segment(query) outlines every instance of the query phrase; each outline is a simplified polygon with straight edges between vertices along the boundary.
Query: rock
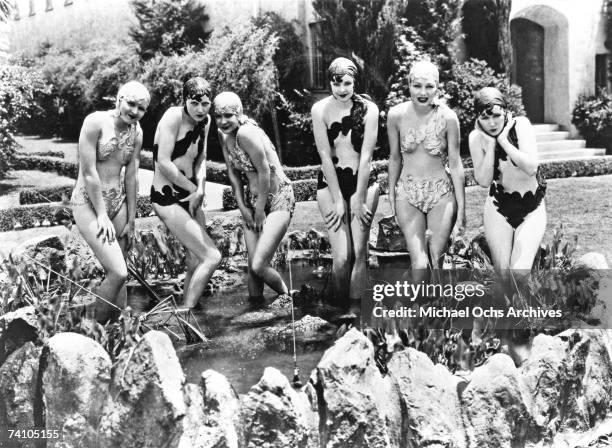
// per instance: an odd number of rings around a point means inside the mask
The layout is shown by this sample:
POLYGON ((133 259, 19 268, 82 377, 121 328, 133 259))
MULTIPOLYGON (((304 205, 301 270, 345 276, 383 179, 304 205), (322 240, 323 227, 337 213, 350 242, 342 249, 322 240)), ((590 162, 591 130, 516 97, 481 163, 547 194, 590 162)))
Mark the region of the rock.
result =
POLYGON ((102 408, 108 396, 111 370, 111 361, 103 347, 92 339, 76 333, 58 333, 49 339, 47 344, 46 365, 43 375, 43 399, 45 407, 46 427, 62 431, 63 443, 67 446, 94 446, 97 437, 96 433, 102 412, 102 408))
POLYGON ((295 391, 291 386, 288 380, 281 372, 274 368, 267 367, 261 379, 242 399, 243 409, 243 423, 248 447, 255 448, 265 446, 271 448, 297 447, 306 448, 319 448, 318 425, 318 417, 304 392, 295 391))
MULTIPOLYGON (((321 318, 307 315, 295 322, 295 334, 296 340, 302 344, 311 342, 315 342, 329 339, 330 332, 335 330, 335 326, 321 318)), ((283 347, 292 342, 293 334, 293 324, 288 324, 264 328, 264 336, 267 342, 277 346, 282 345, 283 347)))
POLYGON ((585 268, 591 270, 604 270, 609 268, 605 256, 600 253, 594 252, 590 252, 585 254, 580 257, 574 262, 573 267, 577 268, 580 267, 585 268))
POLYGON ((541 334, 535 337, 532 343, 531 352, 529 356, 521 366, 519 371, 524 392, 523 396, 527 398, 527 403, 535 424, 537 433, 543 434, 553 420, 559 416, 559 408, 564 388, 568 381, 568 375, 567 356, 568 344, 559 338, 541 334))
POLYGON ((245 246, 242 226, 242 222, 239 218, 222 215, 216 215, 207 223, 206 228, 208 234, 213 240, 221 252, 223 256, 232 256, 245 250, 245 246))
POLYGON ((318 411, 320 420, 320 430, 321 446, 362 448, 371 447, 406 447, 407 441, 403 439, 401 428, 402 418, 398 386, 390 376, 383 377, 374 362, 374 350, 371 343, 362 333, 355 329, 351 329, 330 348, 326 352, 318 365, 311 374, 310 381, 316 390, 318 411))
POLYGON ((38 337, 38 326, 34 306, 26 306, 0 316, 0 366, 4 360, 9 355, 28 341, 35 341, 38 337))
MULTIPOLYGON (((35 419, 35 409, 36 393, 39 370, 40 355, 42 351, 42 347, 37 347, 31 342, 27 342, 8 357, 6 361, 0 368, 0 427, 10 428, 25 427, 23 428, 33 427, 43 419, 41 413, 35 419)), ((39 413, 42 409, 36 408, 39 413)))
POLYGON ((193 383, 187 383, 184 388, 185 408, 186 406, 185 416, 182 421, 182 434, 178 444, 178 448, 190 448, 202 446, 198 441, 198 435, 205 419, 203 396, 201 388, 193 383))
POLYGON ((485 364, 475 369, 469 383, 460 395, 464 423, 470 447, 492 446, 502 448, 506 447, 510 448, 524 445, 529 417, 526 405, 521 394, 518 371, 510 357, 504 354, 495 354, 489 358, 485 364))
MULTIPOLYGON (((33 259, 52 269, 56 272, 63 273, 66 268, 64 249, 64 245, 59 237, 55 235, 43 235, 27 240, 11 250, 10 255, 17 263, 22 262, 29 264, 34 264, 33 259)), ((47 275, 48 271, 37 265, 40 271, 41 275, 47 275)))
POLYGON ((395 353, 388 365, 390 375, 397 381, 401 395, 402 401, 405 405, 406 418, 410 423, 410 434, 405 435, 417 446, 435 446, 436 443, 457 448, 467 447, 467 442, 462 420, 458 391, 466 386, 465 381, 451 374, 447 368, 441 365, 434 365, 427 355, 411 347, 395 353))
POLYGON ((100 440, 100 447, 141 447, 150 446, 152 442, 157 446, 174 446, 179 442, 183 429, 181 420, 185 417, 186 409, 183 393, 184 374, 168 335, 159 331, 149 331, 142 338, 137 345, 121 353, 115 367, 111 385, 111 397, 106 404, 99 428, 100 440))
POLYGON ((278 317, 276 314, 270 311, 254 311, 250 312, 247 312, 232 319, 232 324, 245 325, 243 326, 263 325, 271 322, 277 319, 278 317))
POLYGON ((203 392, 204 412, 205 418, 201 424, 195 446, 205 448, 236 448, 245 446, 244 438, 242 430, 242 419, 240 402, 233 388, 224 376, 214 370, 208 370, 202 373, 200 386, 203 392))

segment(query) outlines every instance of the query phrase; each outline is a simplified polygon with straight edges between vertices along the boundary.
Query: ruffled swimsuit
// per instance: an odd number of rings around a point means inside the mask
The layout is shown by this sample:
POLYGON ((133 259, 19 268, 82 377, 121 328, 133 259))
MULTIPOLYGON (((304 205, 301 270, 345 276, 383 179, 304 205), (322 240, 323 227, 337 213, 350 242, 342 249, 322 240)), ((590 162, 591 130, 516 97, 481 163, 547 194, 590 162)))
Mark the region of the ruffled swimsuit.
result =
MULTIPOLYGON (((350 138, 353 151, 357 154, 361 153, 364 135, 364 124, 355 127, 351 115, 348 115, 342 118, 341 122, 333 122, 327 130, 329 144, 332 149, 332 155, 336 153, 335 149, 337 140, 344 138, 350 138)), ((358 171, 346 166, 350 164, 350 161, 340 160, 337 155, 333 155, 332 159, 335 169, 338 182, 343 199, 350 205, 350 199, 357 189, 358 171)), ((328 187, 323 171, 321 169, 318 174, 317 187, 317 191, 328 187)), ((368 188, 377 182, 377 175, 372 171, 370 171, 368 181, 368 188)))
MULTIPOLYGON (((448 174, 444 177, 439 179, 419 178, 409 175, 400 176, 395 186, 396 200, 406 200, 425 214, 429 213, 442 198, 454 194, 454 190, 451 178, 448 174)), ((446 127, 446 121, 442 112, 442 106, 436 105, 433 113, 426 123, 416 128, 408 128, 401 140, 400 145, 402 154, 414 153, 421 144, 430 155, 440 158, 444 166, 448 166, 447 145, 446 136, 441 136, 446 127)))
MULTIPOLYGON (((135 140, 137 133, 137 126, 134 122, 126 131, 118 136, 114 136, 105 143, 102 143, 102 133, 99 138, 96 147, 96 157, 99 162, 108 160, 116 152, 121 151, 121 162, 123 166, 127 165, 131 160, 135 147, 135 140)), ((123 203, 126 199, 124 185, 121 178, 123 176, 118 176, 114 183, 103 183, 101 180, 101 191, 108 217, 112 220, 119 212, 123 203)), ((89 205, 95 212, 95 209, 88 195, 84 180, 79 173, 76 184, 71 197, 71 204, 73 207, 85 205, 89 205)))
MULTIPOLYGON (((197 155, 193 158, 194 162, 200 157, 203 150, 205 141, 205 128, 209 121, 208 115, 206 119, 199 123, 181 139, 176 141, 171 155, 171 161, 184 156, 192 145, 197 142, 197 155)), ((180 201, 191 194, 179 186, 170 183, 162 186, 161 191, 158 191, 152 184, 150 194, 151 202, 163 206, 168 206, 174 204, 178 204, 189 212, 189 201, 180 201)), ((158 144, 153 145, 153 159, 156 163, 158 155, 158 144)), ((195 173, 189 180, 197 185, 195 173)))
MULTIPOLYGON (((295 198, 292 184, 288 177, 282 171, 278 173, 275 166, 272 162, 273 158, 276 157, 274 145, 262 129, 254 123, 248 123, 256 127, 261 137, 263 143, 266 159, 269 165, 271 175, 276 176, 279 182, 277 191, 273 193, 269 193, 265 207, 265 211, 266 215, 276 211, 289 211, 292 217, 295 207, 295 198)), ((233 147, 227 145, 229 160, 233 168, 242 172, 257 172, 249 156, 240 146, 237 134, 233 147)), ((258 195, 252 193, 247 186, 245 194, 245 202, 248 207, 254 208, 258 195)))
MULTIPOLYGON (((496 142, 495 151, 493 181, 489 190, 489 195, 493 200, 493 204, 501 215, 505 217, 506 221, 515 229, 520 226, 528 215, 539 207, 543 200, 546 192, 546 181, 540 172, 539 167, 536 173, 536 178, 538 185, 535 191, 528 191, 521 195, 519 191, 511 192, 506 192, 503 186, 499 181, 501 173, 500 168, 500 161, 507 161, 508 157, 503 148, 496 142)), ((508 133, 508 139, 511 144, 520 149, 518 143, 518 139, 515 126, 513 126, 508 133)), ((511 164, 515 166, 517 165, 510 159, 511 164)))

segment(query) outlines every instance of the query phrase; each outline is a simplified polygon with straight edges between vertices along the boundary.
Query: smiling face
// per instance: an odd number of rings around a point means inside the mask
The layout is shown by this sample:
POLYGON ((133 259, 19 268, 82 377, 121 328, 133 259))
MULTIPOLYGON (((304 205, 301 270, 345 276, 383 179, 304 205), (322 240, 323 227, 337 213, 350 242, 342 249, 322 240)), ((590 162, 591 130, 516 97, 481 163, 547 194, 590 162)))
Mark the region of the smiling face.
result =
POLYGON ((341 75, 334 75, 330 83, 332 95, 335 99, 341 102, 345 102, 349 101, 352 97, 354 93, 354 78, 348 74, 341 75))
POLYGON ((149 99, 129 94, 126 95, 118 99, 118 110, 120 119, 124 121, 126 124, 130 125, 140 120, 144 115, 149 104, 149 99))
POLYGON ((488 134, 495 137, 501 133, 504 127, 505 123, 506 112, 505 109, 498 105, 495 105, 490 108, 482 112, 478 117, 478 122, 484 131, 488 134))
POLYGON ((230 134, 236 132, 240 125, 237 114, 230 112, 216 111, 214 115, 217 126, 219 130, 225 134, 230 134))
POLYGON ((208 96, 203 95, 198 97, 188 98, 185 103, 185 107, 187 114, 197 122, 200 122, 204 120, 209 112, 211 106, 211 102, 208 96))
POLYGON ((409 86, 410 96, 413 103, 422 106, 432 106, 436 97, 438 86, 437 80, 433 74, 420 73, 420 74, 411 77, 409 86))

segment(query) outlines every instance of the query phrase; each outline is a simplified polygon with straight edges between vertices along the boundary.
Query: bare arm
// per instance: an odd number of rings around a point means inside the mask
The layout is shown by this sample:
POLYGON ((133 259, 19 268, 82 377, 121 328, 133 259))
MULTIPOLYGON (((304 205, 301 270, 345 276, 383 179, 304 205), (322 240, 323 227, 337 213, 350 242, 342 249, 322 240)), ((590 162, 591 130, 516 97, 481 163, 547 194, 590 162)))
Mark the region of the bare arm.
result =
POLYGON ((210 126, 210 117, 208 117, 208 123, 205 128, 204 135, 203 150, 202 152, 196 161, 195 171, 196 170, 197 191, 203 195, 205 193, 206 171, 207 145, 208 137, 210 126))
POLYGON ((128 222, 134 222, 136 215, 136 207, 138 188, 138 174, 143 136, 140 126, 137 126, 137 135, 135 141, 135 149, 131 160, 126 167, 124 182, 126 192, 126 196, 128 215, 128 222))
POLYGON ((365 120, 364 138, 361 149, 357 183, 356 194, 359 201, 363 203, 366 201, 368 182, 372 158, 377 138, 378 128, 378 108, 374 103, 368 102, 368 108, 365 120))
MULTIPOLYGON (((518 139, 518 145, 520 149, 513 145, 507 138, 508 132, 505 128, 498 138, 500 145, 511 159, 515 165, 527 174, 531 176, 535 175, 538 166, 537 157, 537 150, 535 134, 532 125, 526 117, 516 117, 516 131, 518 139)), ((511 128, 511 119, 506 127, 511 128)))
POLYGON ((176 109, 168 109, 160 121, 157 129, 158 143, 157 167, 165 178, 172 183, 192 194, 197 190, 197 186, 187 178, 171 160, 171 156, 177 139, 182 119, 182 114, 177 113, 176 109))
POLYGON ((446 123, 447 131, 447 141, 449 164, 450 173, 454 188, 458 208, 457 213, 457 218, 456 222, 459 227, 465 227, 465 175, 460 153, 460 128, 458 119, 455 113, 449 110, 446 123))
POLYGON ((246 209, 246 205, 244 199, 244 192, 243 187, 238 175, 232 166, 228 153, 226 139, 224 135, 218 130, 219 140, 221 142, 222 150, 227 169, 228 175, 229 180, 234 192, 238 207, 242 212, 246 209))
POLYGON ((395 206, 395 188, 401 172, 402 166, 402 161, 399 140, 399 129, 398 125, 399 117, 398 105, 390 109, 387 122, 387 130, 390 149, 390 155, 388 167, 388 190, 390 204, 393 215, 396 213, 395 206))
POLYGON ((473 130, 469 136, 469 147, 474 169, 474 176, 477 183, 484 188, 488 188, 493 180, 493 174, 495 151, 495 140, 487 136, 481 131, 477 130, 473 130))
POLYGON ((94 113, 86 117, 83 123, 79 139, 78 154, 79 152, 79 169, 84 182, 87 193, 93 205, 97 217, 106 216, 107 212, 103 198, 99 175, 96 167, 97 157, 97 144, 101 131, 101 124, 98 116, 94 113))
POLYGON ((312 106, 311 112, 315 142, 321 161, 321 169, 325 177, 326 182, 331 193, 334 202, 343 200, 341 193, 335 169, 331 156, 331 150, 328 139, 326 126, 323 119, 323 104, 319 102, 312 106))
POLYGON ((240 127, 236 135, 236 139, 238 144, 248 155, 257 173, 258 181, 257 200, 254 206, 256 211, 263 213, 264 211, 270 189, 270 179, 271 171, 264 147, 264 143, 259 132, 263 132, 257 127, 250 125, 246 125, 240 127))

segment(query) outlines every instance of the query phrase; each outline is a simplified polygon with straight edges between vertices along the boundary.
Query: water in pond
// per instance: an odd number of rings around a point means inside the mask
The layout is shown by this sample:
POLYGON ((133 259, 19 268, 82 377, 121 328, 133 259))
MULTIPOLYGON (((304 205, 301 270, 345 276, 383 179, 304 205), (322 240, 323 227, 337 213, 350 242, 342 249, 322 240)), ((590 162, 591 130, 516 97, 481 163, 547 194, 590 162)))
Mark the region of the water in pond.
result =
MULTIPOLYGON (((233 285, 217 292, 201 301, 203 308, 193 312, 209 342, 187 346, 176 344, 177 352, 188 382, 199 383, 202 371, 213 369, 226 376, 238 393, 246 393, 261 377, 266 367, 275 367, 292 381, 294 370, 291 333, 285 330, 291 325, 291 314, 273 315, 260 305, 255 306, 248 301, 245 273, 236 273, 238 281, 233 285)), ((316 307, 296 308, 296 321, 305 315, 322 315, 331 323, 315 331, 299 334, 296 340, 297 359, 302 383, 306 382, 311 371, 318 363, 324 351, 333 344, 338 324, 335 320, 334 309, 329 307, 319 311, 316 307)), ((324 287, 325 279, 320 276, 322 270, 310 262, 294 263, 292 270, 293 286, 297 289, 299 285, 308 284, 320 290, 324 287)), ((150 306, 145 292, 139 288, 132 288, 129 293, 132 308, 142 310, 150 306)), ((273 301, 276 295, 266 287, 266 303, 273 301)), ((289 272, 283 272, 284 279, 289 280, 289 272)), ((340 315, 342 310, 336 309, 336 315, 340 315)))

